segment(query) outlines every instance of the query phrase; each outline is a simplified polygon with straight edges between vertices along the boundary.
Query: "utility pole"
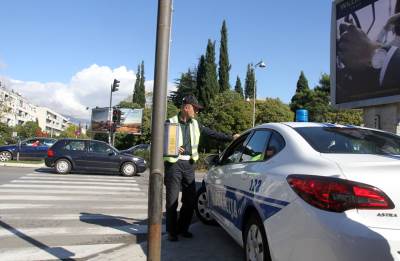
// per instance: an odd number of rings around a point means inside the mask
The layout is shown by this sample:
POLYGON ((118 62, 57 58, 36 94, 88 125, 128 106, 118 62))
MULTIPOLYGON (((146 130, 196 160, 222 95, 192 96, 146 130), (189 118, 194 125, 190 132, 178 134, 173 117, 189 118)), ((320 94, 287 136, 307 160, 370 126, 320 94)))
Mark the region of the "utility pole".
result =
POLYGON ((150 170, 148 212, 148 240, 147 261, 160 261, 161 257, 161 238, 162 216, 162 195, 164 170, 163 155, 164 131, 164 125, 166 114, 166 100, 167 92, 168 70, 169 51, 171 24, 172 8, 172 0, 158 0, 158 7, 156 49, 154 87, 153 99, 152 122, 151 162, 150 170))

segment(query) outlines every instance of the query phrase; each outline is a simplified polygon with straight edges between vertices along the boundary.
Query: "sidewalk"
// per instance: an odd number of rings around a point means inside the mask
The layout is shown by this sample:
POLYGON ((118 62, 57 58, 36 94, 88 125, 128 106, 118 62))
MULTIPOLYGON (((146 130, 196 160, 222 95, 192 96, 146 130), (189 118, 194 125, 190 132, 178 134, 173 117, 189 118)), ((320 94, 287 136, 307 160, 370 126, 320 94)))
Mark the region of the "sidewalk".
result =
POLYGON ((41 168, 45 167, 45 164, 43 163, 37 163, 39 164, 31 163, 27 163, 9 162, 1 162, 0 160, 0 166, 9 167, 19 167, 36 168, 41 168))
MULTIPOLYGON (((199 222, 192 225, 190 230, 194 234, 194 238, 188 239, 180 237, 178 242, 171 242, 167 240, 167 235, 163 235, 161 245, 161 261, 205 261, 223 261, 227 260, 234 261, 238 261, 243 260, 242 248, 220 227, 216 226, 207 226, 199 222)), ((130 245, 107 253, 103 253, 89 260, 94 261, 112 260, 129 261, 146 261, 147 246, 147 242, 135 245, 130 245)))

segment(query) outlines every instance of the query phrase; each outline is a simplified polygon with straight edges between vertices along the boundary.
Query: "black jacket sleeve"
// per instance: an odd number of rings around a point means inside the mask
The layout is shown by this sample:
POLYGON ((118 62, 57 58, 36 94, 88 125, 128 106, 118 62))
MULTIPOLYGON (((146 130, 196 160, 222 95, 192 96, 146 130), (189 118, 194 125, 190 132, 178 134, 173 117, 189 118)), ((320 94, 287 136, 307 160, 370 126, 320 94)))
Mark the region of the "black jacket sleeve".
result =
POLYGON ((206 135, 212 138, 217 140, 222 141, 228 142, 233 140, 233 137, 230 135, 225 134, 211 129, 200 124, 199 123, 200 132, 201 130, 201 135, 206 135))

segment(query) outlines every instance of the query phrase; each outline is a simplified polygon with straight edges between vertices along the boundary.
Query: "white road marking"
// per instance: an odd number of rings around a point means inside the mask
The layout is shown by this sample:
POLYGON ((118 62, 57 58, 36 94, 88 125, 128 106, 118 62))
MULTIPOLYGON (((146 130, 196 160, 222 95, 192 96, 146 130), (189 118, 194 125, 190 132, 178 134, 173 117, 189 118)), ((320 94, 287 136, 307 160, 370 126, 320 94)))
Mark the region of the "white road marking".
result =
POLYGON ((64 194, 85 195, 118 195, 122 197, 127 196, 146 196, 146 193, 142 192, 140 192, 139 193, 140 189, 133 188, 133 190, 131 191, 121 191, 117 192, 109 191, 90 191, 84 190, 86 191, 78 190, 54 190, 54 186, 52 186, 53 190, 51 189, 43 189, 37 190, 33 189, 17 188, 2 188, 0 185, 0 194, 5 193, 19 193, 26 194, 24 193, 33 194, 61 194, 66 195, 64 194))
POLYGON ((74 184, 83 185, 109 185, 115 187, 121 187, 138 186, 138 184, 136 183, 129 183, 131 184, 123 183, 115 183, 111 184, 106 182, 97 182, 89 181, 91 182, 86 181, 80 182, 82 181, 59 181, 39 180, 14 180, 10 182, 13 183, 34 183, 43 184, 69 184, 76 185, 74 184))
POLYGON ((39 185, 31 184, 33 185, 21 184, 4 184, 0 186, 2 187, 9 188, 15 187, 13 188, 53 188, 53 190, 56 186, 58 189, 82 189, 103 190, 111 190, 132 191, 138 191, 141 189, 134 187, 136 188, 126 187, 116 187, 96 186, 78 186, 58 185, 39 185))
POLYGON ((112 219, 116 218, 121 219, 127 219, 136 221, 145 220, 149 217, 147 212, 145 213, 132 213, 129 214, 125 213, 109 213, 89 214, 91 215, 85 214, 67 214, 49 215, 48 213, 39 215, 35 214, 30 214, 29 216, 21 214, 0 214, 0 218, 3 220, 93 220, 112 219))
MULTIPOLYGON (((19 203, 0 203, 0 210, 19 209, 35 209, 46 208, 59 209, 57 208, 66 209, 76 209, 82 208, 81 206, 73 205, 48 204, 39 204, 19 203)), ((105 209, 147 209, 149 205, 145 204, 140 205, 133 203, 130 205, 117 205, 113 204, 112 206, 107 206, 103 205, 93 206, 95 205, 85 207, 85 209, 97 209, 95 210, 105 209)))
MULTIPOLYGON (((112 235, 143 234, 147 233, 148 225, 132 224, 133 225, 115 226, 101 226, 97 225, 81 227, 48 227, 26 228, 15 228, 10 230, 2 228, 0 228, 0 238, 15 236, 15 233, 22 233, 29 236, 29 237, 46 236, 72 235, 76 236, 99 235, 112 235)), ((162 226, 163 231, 165 231, 165 225, 162 226)))
POLYGON ((118 180, 120 181, 129 180, 135 179, 135 177, 123 177, 116 175, 94 175, 74 174, 68 174, 64 175, 58 174, 51 174, 45 173, 41 174, 37 173, 29 173, 31 174, 27 174, 24 176, 28 176, 47 177, 51 177, 58 178, 56 177, 63 178, 73 177, 76 178, 86 178, 99 179, 118 180))
POLYGON ((44 260, 48 260, 75 259, 80 259, 88 257, 92 255, 107 251, 118 248, 123 246, 125 244, 119 243, 121 244, 104 244, 84 245, 62 246, 58 246, 50 247, 42 249, 35 247, 12 249, 0 249, 0 260, 5 261, 29 261, 44 260))
POLYGON ((105 182, 109 182, 109 184, 118 183, 122 182, 125 183, 129 184, 132 183, 137 183, 137 181, 132 179, 120 180, 103 179, 85 178, 65 177, 67 176, 59 177, 41 177, 37 176, 31 177, 33 176, 26 177, 28 176, 22 176, 24 177, 20 177, 19 180, 56 180, 75 181, 90 181, 105 182))
POLYGON ((85 201, 108 202, 146 202, 148 198, 138 197, 140 198, 134 197, 114 197, 114 198, 99 196, 62 196, 40 195, 28 195, 30 196, 22 195, 0 195, 0 201, 7 200, 29 200, 29 202, 34 201, 85 201))

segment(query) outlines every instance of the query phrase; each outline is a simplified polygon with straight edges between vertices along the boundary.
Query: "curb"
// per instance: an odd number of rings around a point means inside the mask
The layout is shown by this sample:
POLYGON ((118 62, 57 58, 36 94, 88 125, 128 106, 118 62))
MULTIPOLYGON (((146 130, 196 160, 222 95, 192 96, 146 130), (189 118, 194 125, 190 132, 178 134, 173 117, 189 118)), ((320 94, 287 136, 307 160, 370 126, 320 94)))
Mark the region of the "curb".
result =
POLYGON ((0 166, 7 167, 13 167, 30 168, 41 168, 45 167, 45 165, 44 163, 36 164, 20 163, 10 163, 0 162, 0 166))

